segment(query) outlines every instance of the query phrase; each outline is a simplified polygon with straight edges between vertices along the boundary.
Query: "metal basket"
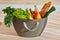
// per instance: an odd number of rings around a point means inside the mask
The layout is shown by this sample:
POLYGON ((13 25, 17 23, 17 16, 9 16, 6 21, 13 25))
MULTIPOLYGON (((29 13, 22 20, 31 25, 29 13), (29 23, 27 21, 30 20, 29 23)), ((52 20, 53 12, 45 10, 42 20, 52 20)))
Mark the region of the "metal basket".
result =
POLYGON ((40 36, 43 31, 45 27, 47 22, 47 18, 43 18, 43 19, 36 21, 38 20, 22 20, 15 17, 13 21, 13 24, 16 31, 19 36, 26 37, 33 37, 40 36))

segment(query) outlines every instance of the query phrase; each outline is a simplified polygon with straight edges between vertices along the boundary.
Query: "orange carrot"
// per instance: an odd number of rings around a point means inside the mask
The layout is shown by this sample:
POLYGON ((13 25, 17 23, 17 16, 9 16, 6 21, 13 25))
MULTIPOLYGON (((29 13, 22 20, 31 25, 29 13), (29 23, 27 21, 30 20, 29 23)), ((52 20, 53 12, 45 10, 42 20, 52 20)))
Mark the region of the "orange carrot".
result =
POLYGON ((34 15, 34 19, 37 20, 41 19, 41 16, 38 10, 37 11, 37 7, 35 5, 35 9, 34 12, 35 10, 33 17, 34 15))

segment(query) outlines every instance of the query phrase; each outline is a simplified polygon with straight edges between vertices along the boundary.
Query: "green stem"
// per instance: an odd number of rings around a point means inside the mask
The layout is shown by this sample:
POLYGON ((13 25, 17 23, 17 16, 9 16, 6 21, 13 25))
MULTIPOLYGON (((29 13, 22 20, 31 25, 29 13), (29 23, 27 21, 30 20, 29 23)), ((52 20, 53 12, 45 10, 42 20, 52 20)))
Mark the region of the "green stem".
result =
POLYGON ((48 17, 50 13, 56 10, 54 6, 53 5, 49 11, 48 11, 44 17, 48 17))

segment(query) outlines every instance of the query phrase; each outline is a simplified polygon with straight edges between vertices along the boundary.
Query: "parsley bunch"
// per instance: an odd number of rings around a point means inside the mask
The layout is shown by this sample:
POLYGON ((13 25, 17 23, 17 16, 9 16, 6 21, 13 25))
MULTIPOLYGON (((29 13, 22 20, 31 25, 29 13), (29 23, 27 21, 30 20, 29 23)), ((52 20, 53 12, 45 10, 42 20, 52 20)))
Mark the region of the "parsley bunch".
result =
POLYGON ((12 25, 13 19, 14 17, 12 13, 17 10, 15 9, 10 7, 5 7, 7 8, 2 10, 2 11, 5 11, 3 12, 7 14, 4 19, 4 24, 9 27, 10 27, 11 23, 12 25))

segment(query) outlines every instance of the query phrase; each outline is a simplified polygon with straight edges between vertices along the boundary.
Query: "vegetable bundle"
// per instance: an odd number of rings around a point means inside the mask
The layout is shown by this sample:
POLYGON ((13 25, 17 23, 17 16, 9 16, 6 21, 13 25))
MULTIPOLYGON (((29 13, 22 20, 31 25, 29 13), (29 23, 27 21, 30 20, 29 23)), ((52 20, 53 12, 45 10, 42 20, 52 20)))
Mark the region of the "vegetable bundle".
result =
POLYGON ((26 10, 23 10, 23 9, 19 8, 18 9, 12 8, 11 7, 6 7, 6 9, 1 10, 4 11, 4 13, 6 13, 7 15, 5 16, 5 18, 4 18, 4 22, 6 26, 9 26, 9 28, 13 21, 13 19, 15 16, 16 18, 23 19, 23 20, 39 20, 46 17, 48 17, 49 14, 54 11, 56 10, 54 6, 52 6, 51 9, 50 6, 51 6, 51 2, 49 2, 47 3, 42 7, 41 11, 38 11, 37 6, 36 5, 34 6, 34 11, 31 10, 32 9, 26 8, 26 10), (50 9, 49 8, 50 8, 50 9))

